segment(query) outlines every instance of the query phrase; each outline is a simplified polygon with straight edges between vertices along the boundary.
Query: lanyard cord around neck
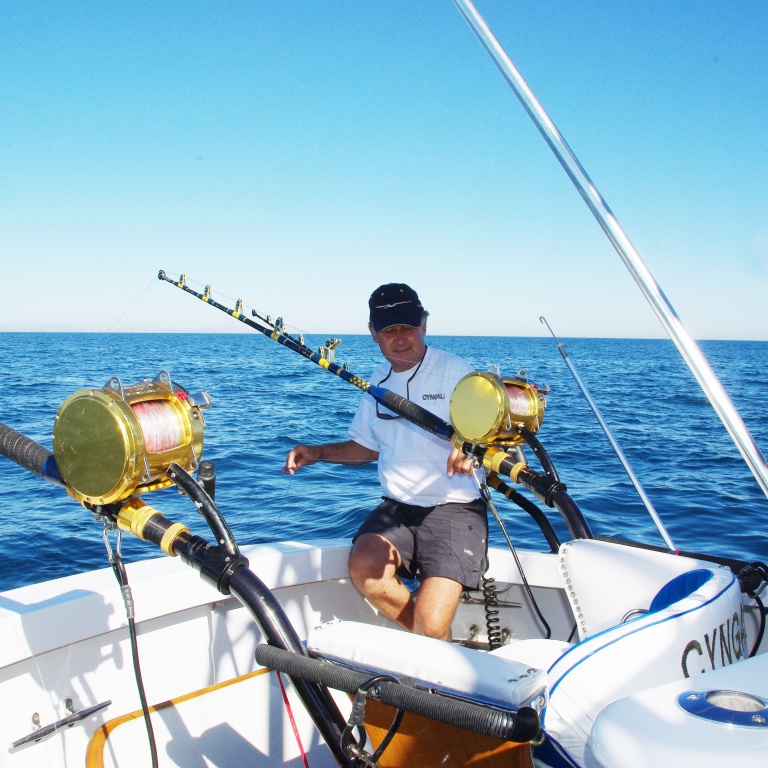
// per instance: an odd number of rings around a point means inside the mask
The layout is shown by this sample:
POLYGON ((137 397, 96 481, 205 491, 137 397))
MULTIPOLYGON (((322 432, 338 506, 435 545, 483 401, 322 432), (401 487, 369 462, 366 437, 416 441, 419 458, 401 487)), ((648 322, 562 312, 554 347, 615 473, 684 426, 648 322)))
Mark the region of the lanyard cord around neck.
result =
MULTIPOLYGON (((415 376, 418 372, 425 359, 427 352, 426 346, 424 353, 422 357, 411 376, 410 376, 406 382, 406 391, 408 394, 408 388, 411 382, 415 376)), ((392 366, 390 363, 390 369, 386 376, 381 380, 377 386, 380 386, 389 379, 393 372, 392 366)))

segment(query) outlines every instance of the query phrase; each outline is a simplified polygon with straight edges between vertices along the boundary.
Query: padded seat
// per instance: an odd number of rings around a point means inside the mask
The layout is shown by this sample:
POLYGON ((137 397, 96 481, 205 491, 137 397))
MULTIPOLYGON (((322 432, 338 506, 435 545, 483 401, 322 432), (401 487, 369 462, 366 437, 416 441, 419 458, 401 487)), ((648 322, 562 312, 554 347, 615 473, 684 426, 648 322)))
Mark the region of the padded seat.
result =
POLYGON ((385 672, 398 676, 409 676, 421 682, 516 710, 523 706, 535 706, 538 710, 546 699, 535 701, 546 694, 546 672, 523 663, 461 646, 391 628, 350 621, 333 620, 311 630, 307 642, 308 649, 324 656, 377 672, 385 672))
POLYGON ((655 595, 674 578, 695 569, 712 569, 712 564, 708 562, 611 542, 581 539, 565 543, 560 548, 558 556, 560 575, 576 621, 579 639, 582 640, 620 623, 628 615, 647 611, 655 595))
MULTIPOLYGON (((642 615, 592 634, 569 649, 549 669, 549 702, 543 716, 543 725, 551 743, 578 765, 584 765, 584 749, 595 719, 603 708, 622 697, 656 686, 731 664, 745 655, 741 630, 741 595, 738 581, 728 568, 713 566, 675 576, 646 602, 650 609, 642 615)), ((609 571, 602 575, 610 593, 618 588, 609 571)), ((592 593, 589 605, 596 605, 597 595, 592 593)), ((670 560, 692 563, 669 554, 670 560)), ((585 623, 588 628, 594 625, 588 620, 585 606, 585 623)), ((578 572, 572 578, 577 582, 578 572)))

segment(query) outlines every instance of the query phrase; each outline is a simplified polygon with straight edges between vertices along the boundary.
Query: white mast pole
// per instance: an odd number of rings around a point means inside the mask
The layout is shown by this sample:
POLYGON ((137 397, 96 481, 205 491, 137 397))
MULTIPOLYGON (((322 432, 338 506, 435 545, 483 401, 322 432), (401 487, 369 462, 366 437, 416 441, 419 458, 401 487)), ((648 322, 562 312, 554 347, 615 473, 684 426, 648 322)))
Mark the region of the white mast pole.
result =
POLYGON ((768 496, 768 465, 735 407, 703 355, 603 198, 576 157, 523 78, 470 0, 452 0, 456 5, 506 80, 580 194, 633 277, 681 354, 726 428, 766 496, 768 496))

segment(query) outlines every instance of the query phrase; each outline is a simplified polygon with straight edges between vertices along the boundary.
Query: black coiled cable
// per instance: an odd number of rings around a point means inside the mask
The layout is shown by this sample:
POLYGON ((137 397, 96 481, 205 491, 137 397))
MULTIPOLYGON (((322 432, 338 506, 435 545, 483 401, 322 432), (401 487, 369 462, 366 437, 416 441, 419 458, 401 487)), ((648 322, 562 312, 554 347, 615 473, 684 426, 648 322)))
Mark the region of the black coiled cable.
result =
POLYGON ((486 627, 489 649, 491 651, 502 646, 502 631, 500 627, 499 611, 498 607, 499 603, 495 578, 483 575, 482 580, 482 588, 484 599, 484 606, 486 621, 486 627))

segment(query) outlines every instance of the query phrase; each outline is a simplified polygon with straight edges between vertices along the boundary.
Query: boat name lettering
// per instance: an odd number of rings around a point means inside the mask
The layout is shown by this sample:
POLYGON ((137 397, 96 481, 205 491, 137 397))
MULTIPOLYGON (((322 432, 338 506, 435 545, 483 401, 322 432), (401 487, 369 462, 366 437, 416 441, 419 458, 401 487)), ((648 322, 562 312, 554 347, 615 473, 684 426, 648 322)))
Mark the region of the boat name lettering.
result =
POLYGON ((426 401, 429 400, 445 400, 445 393, 438 393, 436 394, 423 394, 422 399, 426 401))
POLYGON ((742 624, 738 613, 734 612, 733 617, 723 624, 704 635, 704 646, 709 667, 705 667, 705 653, 701 642, 696 639, 690 641, 685 647, 681 660, 682 670, 685 678, 716 668, 716 661, 719 657, 719 666, 724 667, 737 661, 742 657, 745 639, 742 634, 742 624), (696 656, 700 657, 699 662, 700 668, 696 668, 696 656), (689 660, 690 654, 694 654, 694 660, 689 660))

